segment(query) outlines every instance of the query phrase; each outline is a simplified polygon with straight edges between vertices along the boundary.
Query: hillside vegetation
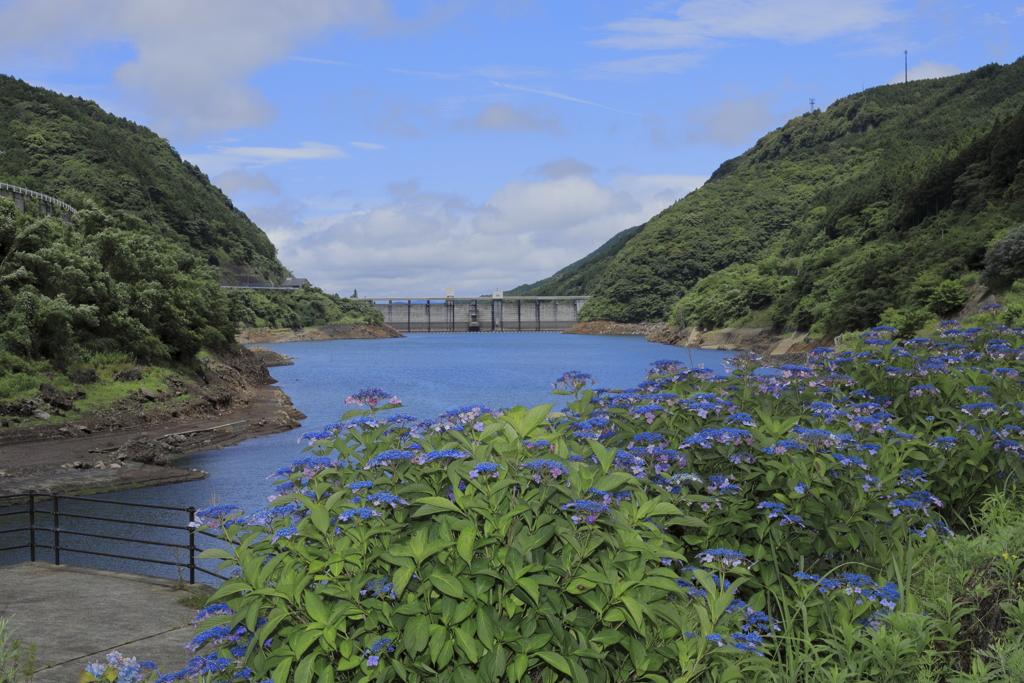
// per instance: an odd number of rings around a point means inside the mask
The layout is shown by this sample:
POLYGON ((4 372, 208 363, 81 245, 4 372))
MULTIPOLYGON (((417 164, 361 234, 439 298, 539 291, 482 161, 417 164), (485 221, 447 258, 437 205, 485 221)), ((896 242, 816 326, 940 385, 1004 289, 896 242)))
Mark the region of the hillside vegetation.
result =
POLYGON ((339 323, 380 323, 380 315, 371 308, 309 287, 294 293, 222 290, 217 283, 234 282, 239 272, 278 284, 288 274, 267 235, 244 215, 197 167, 182 159, 168 142, 146 128, 102 111, 94 102, 60 95, 0 74, 0 180, 58 197, 80 210, 68 225, 57 218, 37 218, 34 206, 21 215, 11 200, 0 198, 0 399, 16 396, 39 387, 38 373, 73 372, 109 361, 118 363, 191 364, 201 350, 231 344, 238 325, 306 326, 339 323))
POLYGON ((958 76, 873 88, 836 101, 825 111, 808 112, 763 137, 745 154, 723 163, 706 184, 650 220, 609 257, 584 259, 546 281, 519 289, 532 293, 540 285, 546 294, 592 294, 580 317, 630 322, 667 319, 710 327, 760 311, 759 319, 776 327, 838 332, 876 324, 888 308, 905 314, 923 309, 939 315, 962 302, 972 274, 982 269, 987 248, 1024 220, 1024 61, 1006 65, 992 65, 958 76), (582 288, 579 275, 589 266, 582 288))

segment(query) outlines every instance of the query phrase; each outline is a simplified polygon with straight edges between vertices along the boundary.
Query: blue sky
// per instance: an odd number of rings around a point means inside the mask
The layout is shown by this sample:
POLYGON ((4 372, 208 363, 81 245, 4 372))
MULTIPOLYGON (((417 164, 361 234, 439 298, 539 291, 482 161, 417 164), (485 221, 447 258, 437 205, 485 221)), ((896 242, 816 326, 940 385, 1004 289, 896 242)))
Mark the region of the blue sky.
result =
POLYGON ((286 267, 333 293, 383 296, 440 296, 449 285, 459 294, 476 295, 540 279, 588 253, 622 229, 640 224, 704 182, 720 163, 743 152, 765 133, 814 106, 824 109, 838 97, 903 78, 904 50, 909 52, 910 78, 940 77, 1024 56, 1024 0, 992 0, 974 3, 937 0, 692 0, 687 1, 403 0, 0 0, 0 71, 47 88, 97 101, 103 108, 153 128, 198 166, 271 236, 286 267))

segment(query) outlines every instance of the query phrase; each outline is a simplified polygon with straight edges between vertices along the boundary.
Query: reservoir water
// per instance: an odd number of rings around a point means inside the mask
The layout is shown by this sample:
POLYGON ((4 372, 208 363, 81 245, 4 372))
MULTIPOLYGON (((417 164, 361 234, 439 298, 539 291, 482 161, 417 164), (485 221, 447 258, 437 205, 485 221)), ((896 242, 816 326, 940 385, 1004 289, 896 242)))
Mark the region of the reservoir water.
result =
MULTIPOLYGON (((399 411, 426 419, 456 407, 477 404, 493 407, 554 403, 556 410, 564 405, 563 397, 550 395, 552 382, 569 369, 590 373, 597 381, 595 388, 623 389, 633 387, 645 378, 647 367, 656 360, 673 359, 691 366, 703 365, 721 372, 721 361, 734 352, 676 348, 647 342, 643 337, 569 335, 550 333, 497 333, 493 334, 422 334, 393 339, 299 342, 265 345, 279 352, 296 358, 295 365, 272 368, 270 372, 298 410, 308 415, 300 429, 246 441, 232 447, 201 453, 175 461, 176 466, 210 471, 210 477, 200 481, 100 495, 103 499, 181 507, 232 503, 250 511, 265 506, 270 488, 267 477, 301 455, 306 443, 297 443, 300 435, 336 421, 347 410, 344 398, 366 388, 379 388, 398 396, 405 405, 399 411)), ((96 561, 89 556, 68 554, 65 562, 110 567, 110 561, 96 561)), ((122 562, 122 570, 155 573, 153 566, 141 567, 122 562)), ((162 511, 140 513, 151 520, 161 519, 162 511)), ((0 562, 11 562, 14 558, 0 556, 0 562)), ((175 576, 172 567, 164 575, 175 576)))

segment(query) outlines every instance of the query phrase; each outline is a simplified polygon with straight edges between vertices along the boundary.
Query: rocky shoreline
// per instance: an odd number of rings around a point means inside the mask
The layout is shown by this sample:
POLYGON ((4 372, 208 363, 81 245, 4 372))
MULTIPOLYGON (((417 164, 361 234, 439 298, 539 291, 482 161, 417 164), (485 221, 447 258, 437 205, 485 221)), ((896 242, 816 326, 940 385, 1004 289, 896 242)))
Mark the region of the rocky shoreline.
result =
POLYGON ((353 339, 369 339, 400 338, 404 336, 394 328, 388 325, 348 324, 337 324, 306 328, 284 328, 280 329, 262 328, 253 328, 247 329, 236 335, 236 341, 244 345, 303 341, 315 341, 353 339))
POLYGON ((74 396, 53 396, 44 391, 32 401, 34 411, 52 411, 58 418, 74 418, 27 426, 10 425, 0 432, 0 495, 20 494, 32 490, 73 495, 105 492, 205 478, 205 472, 174 467, 172 462, 186 455, 231 445, 246 439, 294 429, 304 417, 275 383, 263 361, 244 347, 203 359, 202 369, 191 377, 172 377, 166 390, 154 392, 142 387, 96 413, 74 415, 74 396), (194 398, 181 401, 181 393, 194 398))
POLYGON ((802 362, 807 352, 825 344, 823 340, 809 338, 806 333, 795 333, 787 335, 779 335, 769 328, 725 328, 720 330, 702 331, 696 328, 683 328, 667 323, 620 323, 605 321, 578 322, 563 333, 568 334, 619 335, 644 336, 648 341, 683 348, 697 348, 711 350, 752 351, 761 355, 765 365, 775 367, 786 364, 796 364, 802 362))

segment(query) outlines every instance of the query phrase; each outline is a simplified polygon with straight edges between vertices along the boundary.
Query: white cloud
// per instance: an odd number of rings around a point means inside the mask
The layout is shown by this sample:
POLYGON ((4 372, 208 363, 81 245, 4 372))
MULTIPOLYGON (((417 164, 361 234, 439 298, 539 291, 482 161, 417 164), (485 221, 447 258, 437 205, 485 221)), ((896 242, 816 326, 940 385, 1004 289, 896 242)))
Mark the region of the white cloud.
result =
POLYGON ((255 192, 266 192, 278 195, 281 194, 281 188, 268 176, 263 172, 250 173, 244 169, 232 169, 217 176, 212 180, 213 184, 229 195, 245 190, 255 192))
POLYGON ((454 286, 458 292, 477 294, 541 279, 587 254, 621 230, 641 223, 705 181, 704 177, 623 175, 604 185, 588 177, 589 166, 575 160, 562 160, 541 166, 558 176, 540 182, 512 181, 496 191, 482 206, 473 206, 460 196, 425 192, 415 180, 391 185, 389 198, 375 201, 372 206, 332 215, 300 219, 295 205, 285 204, 247 211, 278 245, 280 258, 290 269, 327 290, 347 294, 356 287, 364 296, 441 295, 445 286, 454 286), (563 174, 575 167, 576 173, 563 174))
POLYGON ((387 30, 396 24, 389 5, 382 0, 287 0, 268 2, 249 0, 173 0, 13 0, 0 7, 0 23, 5 29, 0 53, 37 56, 43 59, 72 59, 75 49, 98 42, 129 44, 135 51, 135 58, 120 65, 114 74, 119 93, 132 105, 142 106, 152 117, 152 126, 165 135, 197 136, 241 126, 259 126, 267 123, 274 112, 261 93, 247 82, 253 73, 283 58, 293 48, 326 31, 361 26, 373 31, 387 30))
POLYGON ((596 46, 623 49, 687 49, 712 46, 719 41, 733 39, 759 39, 795 43, 806 43, 832 37, 867 31, 898 19, 899 15, 887 8, 894 0, 859 0, 853 3, 846 0, 692 0, 678 5, 673 18, 644 17, 624 19, 605 25, 612 35, 592 42, 596 46))
POLYGON ((638 115, 633 112, 626 111, 581 99, 553 91, 534 89, 513 85, 495 81, 491 84, 508 89, 542 95, 558 99, 574 102, 627 114, 638 115))
POLYGON ((655 73, 677 73, 697 65, 704 60, 700 55, 677 53, 675 54, 657 55, 605 62, 595 65, 594 70, 602 74, 608 74, 629 75, 655 73))
POLYGON ((779 118, 772 112, 770 104, 777 96, 768 94, 762 94, 752 97, 719 101, 710 103, 692 112, 688 118, 697 128, 689 136, 690 142, 708 142, 731 145, 747 142, 753 134, 765 134, 779 118))
POLYGON ((555 134, 562 134, 562 129, 560 118, 557 113, 546 114, 538 108, 524 109, 518 109, 509 104, 501 103, 494 103, 486 106, 472 123, 473 127, 486 130, 514 132, 549 132, 555 134))
POLYGON ((558 160, 546 163, 537 168, 537 173, 546 178, 555 180, 571 176, 592 176, 598 169, 577 159, 571 158, 564 158, 558 160))
POLYGON ((905 79, 905 74, 908 80, 920 80, 938 78, 962 73, 961 69, 953 64, 942 64, 935 62, 922 62, 922 63, 910 69, 906 74, 902 71, 892 77, 888 82, 890 84, 902 83, 905 79))
POLYGON ((350 144, 355 147, 362 149, 371 150, 381 150, 385 149, 385 146, 374 143, 360 142, 351 142, 350 144))
POLYGON ((214 147, 212 152, 190 154, 186 155, 189 161, 195 164, 208 174, 219 174, 238 167, 263 167, 276 164, 298 161, 308 161, 343 158, 349 156, 343 149, 329 144, 314 142, 302 142, 299 147, 286 148, 270 147, 214 147))

